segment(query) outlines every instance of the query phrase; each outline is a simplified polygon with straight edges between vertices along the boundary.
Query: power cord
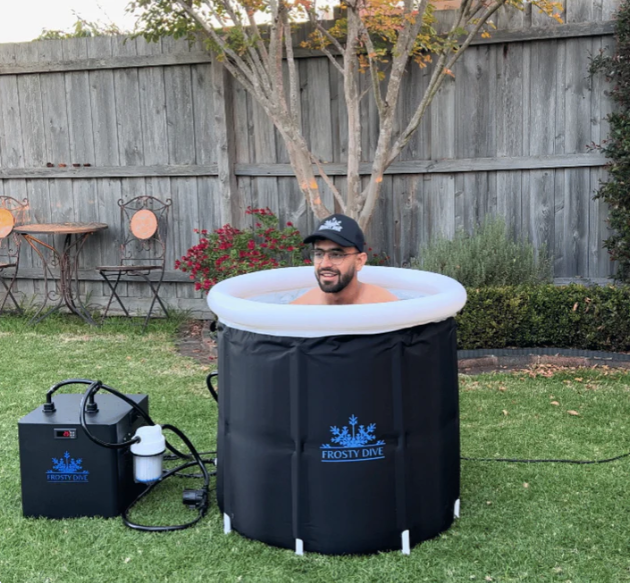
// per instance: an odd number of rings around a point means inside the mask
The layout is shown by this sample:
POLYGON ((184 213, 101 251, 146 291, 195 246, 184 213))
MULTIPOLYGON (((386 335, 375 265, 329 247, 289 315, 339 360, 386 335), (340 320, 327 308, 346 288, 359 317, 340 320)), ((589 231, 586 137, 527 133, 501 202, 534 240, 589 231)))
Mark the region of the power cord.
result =
POLYGON ((461 456, 460 459, 464 461, 485 462, 498 462, 521 463, 561 463, 586 465, 591 464, 600 464, 612 462, 630 456, 630 452, 611 458, 598 460, 581 460, 559 459, 523 459, 501 458, 474 458, 461 456))

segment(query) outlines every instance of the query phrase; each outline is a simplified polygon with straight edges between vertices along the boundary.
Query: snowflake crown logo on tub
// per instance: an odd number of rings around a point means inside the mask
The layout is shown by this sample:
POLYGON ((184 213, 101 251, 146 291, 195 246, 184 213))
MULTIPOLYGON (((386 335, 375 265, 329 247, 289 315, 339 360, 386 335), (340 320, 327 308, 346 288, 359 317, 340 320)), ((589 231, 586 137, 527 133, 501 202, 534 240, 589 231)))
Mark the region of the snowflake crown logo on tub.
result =
MULTIPOLYGON (((369 445, 374 445, 378 446, 386 444, 383 440, 375 441, 375 437, 374 432, 376 428, 376 424, 372 423, 366 426, 360 424, 357 429, 358 419, 354 414, 349 417, 350 430, 347 426, 343 426, 340 430, 337 426, 331 426, 330 430, 333 436, 331 442, 342 448, 352 448, 361 447, 369 445)), ((328 444, 324 444, 320 447, 325 448, 335 447, 328 444)))
POLYGON ((319 228, 319 230, 332 230, 340 232, 343 228, 341 221, 335 218, 325 221, 319 228))

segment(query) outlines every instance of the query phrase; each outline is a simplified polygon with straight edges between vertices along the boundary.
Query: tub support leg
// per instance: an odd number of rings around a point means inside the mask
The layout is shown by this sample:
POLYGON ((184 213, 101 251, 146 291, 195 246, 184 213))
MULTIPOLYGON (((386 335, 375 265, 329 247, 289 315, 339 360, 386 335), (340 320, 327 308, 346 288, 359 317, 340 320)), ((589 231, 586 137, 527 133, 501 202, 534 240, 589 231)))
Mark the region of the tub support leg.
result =
POLYGON ((460 499, 458 499, 455 501, 454 508, 454 516, 455 518, 459 518, 460 516, 460 499))
POLYGON ((296 539, 295 540, 295 554, 301 556, 305 553, 304 552, 303 540, 298 538, 296 539))
POLYGON ((232 530, 230 517, 229 517, 225 512, 223 516, 224 520, 224 534, 229 534, 232 530))
POLYGON ((401 535, 402 543, 402 554, 406 555, 410 555, 410 539, 409 530, 404 530, 401 535))

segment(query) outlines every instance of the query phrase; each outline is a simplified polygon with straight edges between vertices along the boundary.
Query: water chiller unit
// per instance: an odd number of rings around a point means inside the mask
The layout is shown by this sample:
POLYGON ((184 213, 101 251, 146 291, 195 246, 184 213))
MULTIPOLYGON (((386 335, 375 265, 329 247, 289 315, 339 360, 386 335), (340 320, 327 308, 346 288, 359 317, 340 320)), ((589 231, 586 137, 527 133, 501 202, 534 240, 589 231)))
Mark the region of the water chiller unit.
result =
MULTIPOLYGON (((39 407, 18 421, 23 513, 25 517, 66 518, 100 516, 105 518, 117 516, 145 489, 147 484, 134 482, 133 456, 129 449, 107 449, 90 440, 81 426, 79 418, 82 394, 60 394, 55 396, 53 407, 48 403, 39 407)), ((139 412, 119 398, 109 394, 95 395, 90 413, 85 416, 86 424, 94 437, 109 443, 117 443, 130 440, 137 428, 146 424, 139 412)), ((148 415, 148 395, 126 395, 148 415)))

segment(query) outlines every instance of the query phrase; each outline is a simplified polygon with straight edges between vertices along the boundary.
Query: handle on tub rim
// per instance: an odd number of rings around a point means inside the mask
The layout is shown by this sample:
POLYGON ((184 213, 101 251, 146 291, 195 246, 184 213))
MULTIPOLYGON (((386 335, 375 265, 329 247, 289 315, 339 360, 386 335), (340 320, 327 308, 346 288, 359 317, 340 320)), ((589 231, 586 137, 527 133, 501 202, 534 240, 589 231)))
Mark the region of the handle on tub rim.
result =
POLYGON ((212 383, 212 379, 216 376, 217 378, 219 373, 215 371, 216 372, 213 372, 209 373, 206 379, 206 384, 209 391, 216 402, 218 403, 218 394, 217 389, 215 389, 212 383))

